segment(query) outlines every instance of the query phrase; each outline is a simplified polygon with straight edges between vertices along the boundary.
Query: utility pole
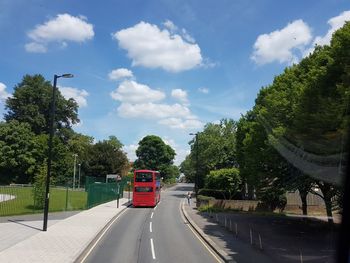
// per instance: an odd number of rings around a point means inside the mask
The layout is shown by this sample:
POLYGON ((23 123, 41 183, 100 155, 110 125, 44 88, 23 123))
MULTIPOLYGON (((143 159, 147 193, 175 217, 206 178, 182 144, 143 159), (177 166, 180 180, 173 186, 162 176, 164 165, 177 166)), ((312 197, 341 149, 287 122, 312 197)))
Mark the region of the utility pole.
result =
POLYGON ((78 189, 80 189, 81 174, 81 163, 78 164, 79 169, 78 178, 78 189))
POLYGON ((195 135, 195 143, 194 148, 196 151, 196 166, 195 183, 195 192, 196 196, 198 195, 198 191, 199 175, 199 154, 198 135, 198 131, 197 133, 193 134, 195 133, 190 133, 190 135, 195 135))
POLYGON ((55 117, 56 103, 55 98, 56 100, 57 80, 59 78, 72 78, 73 76, 74 75, 70 74, 57 75, 55 73, 54 78, 52 90, 52 95, 50 109, 49 133, 48 148, 47 170, 46 182, 45 193, 44 212, 43 225, 43 231, 47 231, 48 214, 49 208, 49 199, 50 183, 51 171, 52 153, 53 143, 54 131, 55 117))
POLYGON ((76 178, 75 180, 76 176, 76 160, 78 155, 77 154, 73 154, 74 158, 74 162, 73 177, 73 190, 75 190, 75 184, 76 178))

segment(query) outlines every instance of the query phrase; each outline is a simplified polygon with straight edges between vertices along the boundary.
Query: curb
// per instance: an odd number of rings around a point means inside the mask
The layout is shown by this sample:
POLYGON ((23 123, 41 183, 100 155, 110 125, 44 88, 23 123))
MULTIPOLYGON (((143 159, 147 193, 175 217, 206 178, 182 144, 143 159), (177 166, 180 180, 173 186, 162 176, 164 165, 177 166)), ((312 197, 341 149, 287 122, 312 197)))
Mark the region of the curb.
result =
POLYGON ((182 202, 181 209, 181 210, 184 216, 189 223, 192 227, 201 237, 210 247, 210 248, 214 250, 217 254, 224 262, 235 263, 237 262, 233 259, 223 250, 213 241, 212 241, 210 237, 201 230, 200 227, 197 226, 187 213, 184 208, 184 206, 182 202))
POLYGON ((110 225, 115 219, 115 218, 119 216, 119 214, 129 207, 132 206, 132 200, 123 204, 124 208, 121 210, 109 220, 109 222, 102 228, 100 230, 95 236, 76 258, 76 259, 73 260, 74 263, 81 263, 85 256, 91 248, 100 237, 102 234, 110 225))

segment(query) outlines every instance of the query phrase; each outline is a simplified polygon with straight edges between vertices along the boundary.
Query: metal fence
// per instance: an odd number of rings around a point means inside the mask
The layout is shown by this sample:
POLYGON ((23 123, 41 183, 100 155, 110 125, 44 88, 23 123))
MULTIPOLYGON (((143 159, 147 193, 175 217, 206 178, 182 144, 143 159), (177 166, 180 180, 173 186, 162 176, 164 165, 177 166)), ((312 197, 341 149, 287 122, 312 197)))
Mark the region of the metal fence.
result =
POLYGON ((90 208, 97 205, 117 199, 122 198, 124 193, 124 189, 127 184, 127 180, 123 180, 119 182, 107 183, 96 182, 88 184, 87 186, 87 208, 90 208))
MULTIPOLYGON (((31 185, 9 185, 5 186, 0 186, 0 217, 19 215, 43 213, 43 205, 38 204, 34 197, 33 186, 31 185)), ((87 193, 80 189, 73 190, 67 186, 50 186, 50 200, 49 211, 52 212, 64 211, 81 210, 86 208, 87 200, 87 193)))
MULTIPOLYGON (((128 180, 125 178, 119 182, 107 183, 101 182, 105 178, 97 177, 86 178, 85 188, 79 188, 72 189, 68 184, 65 186, 50 186, 50 195, 49 212, 69 211, 89 209, 94 206, 117 199, 122 198, 124 191, 128 189, 128 180)), ((5 217, 23 215, 43 213, 43 204, 40 205, 34 195, 33 185, 7 185, 5 186, 0 186, 0 221, 6 221, 5 217)))

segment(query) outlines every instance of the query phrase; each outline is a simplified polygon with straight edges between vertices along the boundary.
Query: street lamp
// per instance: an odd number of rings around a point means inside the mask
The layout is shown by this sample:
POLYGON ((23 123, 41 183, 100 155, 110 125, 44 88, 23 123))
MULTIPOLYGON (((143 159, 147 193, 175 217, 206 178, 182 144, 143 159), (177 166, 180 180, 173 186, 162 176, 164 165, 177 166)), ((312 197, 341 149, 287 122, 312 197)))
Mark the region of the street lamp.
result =
POLYGON ((78 184, 78 189, 80 189, 80 185, 81 173, 81 163, 78 164, 79 169, 79 173, 78 184))
POLYGON ((76 176, 76 161, 78 154, 73 154, 74 160, 73 175, 73 191, 75 188, 75 184, 76 178, 75 180, 76 176))
POLYGON ((195 146, 194 146, 196 150, 196 166, 195 183, 195 193, 197 197, 198 194, 198 180, 199 168, 198 153, 199 155, 198 140, 198 134, 200 133, 196 132, 198 133, 191 133, 188 135, 195 135, 195 146))
POLYGON ((54 75, 51 104, 50 116, 50 120, 49 127, 50 131, 48 145, 48 154, 47 167, 46 188, 45 197, 44 212, 43 231, 47 231, 48 209, 49 211, 49 189, 51 172, 52 150, 52 143, 54 134, 54 130, 55 108, 55 101, 57 85, 57 79, 62 77, 63 78, 71 78, 74 76, 71 74, 64 74, 60 75, 54 75))

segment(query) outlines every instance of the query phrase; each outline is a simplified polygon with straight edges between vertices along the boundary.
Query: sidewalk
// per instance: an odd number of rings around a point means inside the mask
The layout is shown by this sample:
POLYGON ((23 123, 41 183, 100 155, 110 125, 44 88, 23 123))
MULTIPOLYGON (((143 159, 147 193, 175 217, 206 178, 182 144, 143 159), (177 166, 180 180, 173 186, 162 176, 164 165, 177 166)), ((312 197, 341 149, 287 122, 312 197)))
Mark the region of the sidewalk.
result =
POLYGON ((42 226, 42 221, 29 222, 21 223, 17 222, 0 224, 1 240, 2 251, 0 251, 0 262, 9 263, 26 262, 30 263, 39 262, 61 262, 59 263, 73 262, 79 257, 93 240, 103 229, 109 222, 125 209, 127 208, 128 202, 128 198, 123 198, 119 200, 119 209, 115 200, 81 212, 63 220, 48 221, 48 232, 38 231, 42 226), (7 227, 5 239, 1 228, 7 227), (19 242, 14 244, 14 239, 19 242))
POLYGON ((239 262, 254 262, 258 258, 260 262, 301 262, 305 261, 318 263, 321 262, 335 262, 335 257, 337 234, 337 225, 333 228, 329 228, 328 224, 319 220, 310 220, 306 222, 298 217, 261 215, 246 213, 230 213, 226 212, 216 213, 199 212, 193 203, 190 207, 187 203, 183 206, 189 222, 205 240, 208 239, 214 243, 220 249, 214 249, 227 263, 231 260, 239 262))
POLYGON ((229 231, 212 220, 206 218, 201 215, 196 208, 195 204, 196 202, 194 198, 191 205, 188 205, 186 201, 183 206, 184 212, 186 218, 189 222, 214 251, 218 253, 224 262, 237 262, 241 263, 248 262, 254 262, 258 260, 259 263, 275 262, 274 260, 268 256, 256 249, 253 249, 250 244, 245 243, 238 239, 236 237, 234 233, 229 231))

